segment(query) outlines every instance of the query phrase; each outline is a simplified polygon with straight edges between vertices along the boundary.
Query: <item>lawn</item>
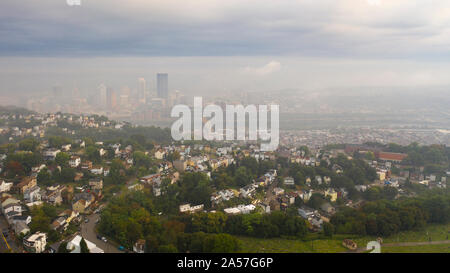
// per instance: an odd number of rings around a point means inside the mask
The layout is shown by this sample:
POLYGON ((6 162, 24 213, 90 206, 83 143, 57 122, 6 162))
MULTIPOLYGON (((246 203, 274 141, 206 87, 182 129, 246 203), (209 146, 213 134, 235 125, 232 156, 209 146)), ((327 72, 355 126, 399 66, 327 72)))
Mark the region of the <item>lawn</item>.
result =
MULTIPOLYGON (((354 240, 358 245, 358 247, 363 247, 370 241, 376 240, 376 237, 366 236, 362 237, 360 236, 344 235, 340 234, 334 235, 332 239, 321 238, 318 234, 308 234, 308 239, 304 241, 296 239, 291 239, 275 238, 267 239, 239 236, 238 238, 242 243, 242 248, 241 252, 258 253, 328 253, 345 252, 347 249, 342 246, 342 240, 346 238, 354 240)), ((384 243, 411 242, 427 242, 431 236, 432 241, 436 241, 447 240, 447 235, 450 235, 450 224, 444 225, 428 225, 425 229, 418 231, 412 231, 402 232, 390 237, 383 238, 384 243)), ((449 252, 450 244, 437 245, 390 247, 382 247, 382 251, 387 253, 391 252, 421 252, 425 253, 444 252, 449 252)))
MULTIPOLYGON (((416 231, 411 231, 401 232, 395 235, 389 237, 383 238, 383 243, 411 242, 425 242, 429 241, 430 236, 432 241, 437 241, 448 240, 450 236, 450 224, 439 225, 435 224, 433 225, 429 225, 422 230, 416 231)), ((360 238, 354 237, 353 240, 360 246, 366 245, 368 242, 376 239, 376 237, 365 236, 360 238)))
POLYGON ((401 246, 383 247, 382 245, 382 253, 450 253, 450 244, 440 244, 438 245, 433 245, 411 246, 401 246))
POLYGON ((238 237, 242 244, 242 252, 257 253, 316 253, 314 252, 323 253, 327 253, 342 252, 346 250, 341 244, 342 240, 330 239, 321 239, 306 241, 291 239, 274 238, 268 239, 257 238, 247 237, 238 237))

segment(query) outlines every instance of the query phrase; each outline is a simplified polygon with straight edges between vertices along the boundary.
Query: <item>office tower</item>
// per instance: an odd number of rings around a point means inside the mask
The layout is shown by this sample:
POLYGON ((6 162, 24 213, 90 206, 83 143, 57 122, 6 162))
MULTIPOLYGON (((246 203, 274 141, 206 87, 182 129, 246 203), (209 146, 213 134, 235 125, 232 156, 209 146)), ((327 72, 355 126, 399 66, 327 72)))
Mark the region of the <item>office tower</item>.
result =
POLYGON ((139 102, 146 104, 146 82, 144 78, 139 78, 138 81, 138 98, 139 102))
POLYGON ((110 109, 114 109, 117 105, 117 99, 115 91, 111 88, 107 88, 107 108, 110 109))
POLYGON ((157 96, 160 98, 168 99, 168 74, 166 73, 158 73, 157 76, 157 96))
POLYGON ((100 84, 98 88, 99 92, 99 103, 101 107, 106 108, 107 106, 107 90, 106 86, 102 83, 103 84, 100 84))

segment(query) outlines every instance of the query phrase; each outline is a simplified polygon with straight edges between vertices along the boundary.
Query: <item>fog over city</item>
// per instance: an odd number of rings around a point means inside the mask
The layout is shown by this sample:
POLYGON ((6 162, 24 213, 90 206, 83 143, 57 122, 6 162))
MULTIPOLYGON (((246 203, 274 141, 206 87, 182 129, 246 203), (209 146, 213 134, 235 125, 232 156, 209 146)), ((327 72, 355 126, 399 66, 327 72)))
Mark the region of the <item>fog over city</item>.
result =
MULTIPOLYGON (((1 25, 0 32, 0 105, 16 105, 39 111, 91 112, 133 119, 134 109, 169 107, 176 103, 188 103, 193 95, 198 95, 246 103, 280 103, 281 112, 312 113, 322 114, 340 112, 411 111, 421 109, 423 116, 430 110, 447 124, 449 119, 447 114, 450 65, 447 60, 449 56, 450 4, 446 1, 433 1, 433 6, 425 1, 344 0, 340 1, 233 1, 97 1, 83 0, 80 6, 70 6, 64 1, 5 1, 0 4, 1 25), (168 73, 168 96, 160 102, 157 92, 156 73, 168 73), (100 105, 106 110, 99 113, 97 105, 101 100, 98 87, 102 84, 113 93, 113 105, 100 105), (145 81, 143 94, 139 95, 139 81, 142 77, 145 81), (59 102, 46 99, 48 95, 62 97, 59 102), (255 92, 265 94, 251 101, 255 92), (79 107, 87 101, 92 107, 79 107), (404 99, 408 95, 408 104, 404 99)), ((168 115, 166 110, 151 116, 153 121, 168 115)))
MULTIPOLYGON (((146 253, 141 263, 149 270, 161 267, 182 272, 250 271, 285 272, 278 268, 312 267, 311 272, 354 266, 354 255, 340 255, 337 262, 330 262, 332 253, 364 253, 365 259, 376 256, 367 253, 450 253, 450 0, 0 0, 0 253, 13 253, 19 264, 50 271, 42 260, 54 253, 92 253, 92 264, 83 257, 83 268, 94 272, 126 262, 107 257, 109 253, 146 253), (314 253, 328 253, 327 257, 317 256, 318 262, 312 260, 314 253), (50 253, 41 256, 18 253, 50 253), (299 256, 308 253, 306 262, 299 256)), ((406 272, 405 266, 416 266, 417 262, 449 268, 439 256, 431 262, 395 257, 396 263, 373 263, 380 268, 406 272)), ((2 265, 13 261, 3 257, 2 265)), ((75 260, 64 264, 82 265, 75 260)))

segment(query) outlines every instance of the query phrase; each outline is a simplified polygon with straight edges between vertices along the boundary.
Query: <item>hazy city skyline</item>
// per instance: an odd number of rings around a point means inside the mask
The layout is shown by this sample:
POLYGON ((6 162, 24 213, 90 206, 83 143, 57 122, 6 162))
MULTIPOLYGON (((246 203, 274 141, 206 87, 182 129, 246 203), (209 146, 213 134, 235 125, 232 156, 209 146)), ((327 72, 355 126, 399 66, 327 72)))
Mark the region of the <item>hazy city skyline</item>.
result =
POLYGON ((423 2, 401 0, 395 1, 372 0, 314 1, 201 1, 105 1, 82 1, 81 6, 68 6, 65 1, 17 1, 5 0, 0 5, 1 31, 0 40, 0 92, 3 98, 12 93, 25 96, 29 93, 49 91, 55 85, 64 86, 68 89, 93 90, 102 83, 118 88, 125 86, 136 89, 136 78, 145 78, 147 87, 156 88, 155 74, 165 71, 171 75, 170 90, 179 90, 192 94, 291 89, 308 89, 356 86, 419 86, 450 85, 450 66, 446 59, 449 55, 450 5, 447 1, 433 1, 433 6, 423 2))

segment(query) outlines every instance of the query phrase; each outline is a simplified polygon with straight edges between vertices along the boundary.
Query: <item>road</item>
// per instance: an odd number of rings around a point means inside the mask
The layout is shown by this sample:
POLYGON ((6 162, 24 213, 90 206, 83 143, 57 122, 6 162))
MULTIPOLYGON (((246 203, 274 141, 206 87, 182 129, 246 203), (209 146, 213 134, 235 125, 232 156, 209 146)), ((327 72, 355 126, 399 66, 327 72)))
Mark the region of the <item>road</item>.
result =
MULTIPOLYGON (((82 222, 81 227, 81 231, 82 237, 94 243, 106 253, 125 253, 125 251, 122 251, 118 250, 118 245, 113 244, 109 241, 106 243, 101 240, 97 239, 97 234, 95 231, 96 221, 100 219, 100 214, 95 213, 90 215, 86 216, 89 220, 88 223, 82 222)), ((128 185, 136 180, 136 178, 131 178, 130 180, 126 182, 126 185, 128 185)), ((108 202, 106 202, 102 205, 107 206, 108 202)), ((114 195, 119 195, 122 193, 120 192, 119 192, 114 195)))
POLYGON ((15 253, 20 253, 22 252, 20 248, 17 245, 14 239, 14 235, 13 232, 8 231, 8 236, 3 236, 3 230, 9 230, 9 227, 7 222, 4 216, 0 214, 0 233, 1 231, 0 238, 0 253, 6 253, 11 251, 15 253))
POLYGON ((274 188, 278 185, 277 184, 274 180, 274 182, 270 184, 266 191, 266 195, 264 201, 266 204, 270 204, 271 201, 275 199, 276 199, 277 196, 273 193, 274 188))
POLYGON ((95 231, 95 229, 96 221, 100 218, 100 214, 93 214, 86 217, 89 219, 89 223, 82 222, 81 227, 81 231, 82 237, 95 244, 100 248, 106 253, 126 253, 123 251, 118 250, 117 246, 114 245, 110 243, 111 242, 106 243, 101 240, 97 239, 97 235, 95 231))

